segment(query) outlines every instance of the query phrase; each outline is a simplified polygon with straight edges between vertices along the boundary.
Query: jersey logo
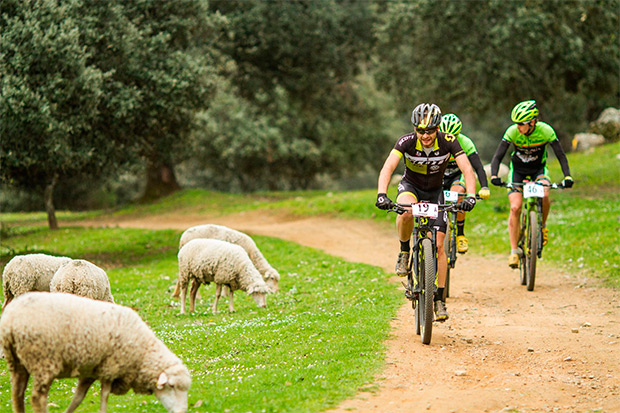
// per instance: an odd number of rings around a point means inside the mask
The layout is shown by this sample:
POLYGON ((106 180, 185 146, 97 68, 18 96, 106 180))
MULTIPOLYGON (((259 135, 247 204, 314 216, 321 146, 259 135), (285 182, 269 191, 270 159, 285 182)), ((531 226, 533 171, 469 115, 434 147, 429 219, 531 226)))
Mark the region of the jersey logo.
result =
POLYGON ((449 142, 451 142, 455 140, 456 139, 454 135, 450 134, 446 134, 445 136, 445 140, 449 142))

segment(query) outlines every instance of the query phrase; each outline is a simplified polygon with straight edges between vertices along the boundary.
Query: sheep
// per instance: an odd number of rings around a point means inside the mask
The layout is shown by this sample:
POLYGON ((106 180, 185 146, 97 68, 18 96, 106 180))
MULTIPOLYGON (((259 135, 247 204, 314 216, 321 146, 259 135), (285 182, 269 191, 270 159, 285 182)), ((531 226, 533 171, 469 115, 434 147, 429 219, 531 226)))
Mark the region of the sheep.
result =
POLYGON ((77 259, 64 263, 54 274, 50 283, 50 292, 61 292, 74 294, 92 299, 106 301, 114 303, 109 281, 106 272, 99 267, 85 260, 77 259))
POLYGON ((2 306, 2 310, 16 297, 30 291, 50 291, 50 282, 54 274, 61 265, 71 260, 71 258, 39 254, 18 255, 12 258, 6 265, 2 273, 3 290, 5 299, 2 306))
MULTIPOLYGON (((280 275, 277 270, 270 265, 261 252, 251 237, 244 233, 221 225, 208 224, 191 227, 182 233, 179 245, 179 250, 188 242, 193 239, 202 238, 217 239, 239 245, 245 249, 251 260, 260 273, 272 292, 277 292, 280 275)), ((179 287, 177 283, 173 294, 173 298, 178 298, 179 294, 179 287)))
POLYGON ((33 378, 31 403, 35 412, 47 412, 48 393, 54 379, 79 377, 76 390, 67 412, 73 412, 82 401, 92 383, 98 379, 101 383, 100 412, 106 412, 109 394, 126 394, 131 388, 136 393, 154 394, 169 412, 182 413, 187 412, 187 397, 191 379, 188 369, 150 329, 135 311, 127 307, 70 294, 49 292, 31 292, 18 297, 3 313, 0 319, 0 345, 4 352, 11 376, 13 410, 17 412, 25 412, 24 398, 30 374, 33 378))
POLYGON ((199 239, 188 241, 178 253, 178 263, 179 267, 178 284, 180 288, 181 306, 181 314, 185 314, 185 304, 189 280, 193 281, 190 296, 190 306, 189 311, 193 313, 196 295, 200 284, 208 284, 213 281, 216 285, 216 297, 212 307, 213 314, 217 314, 217 304, 221 295, 222 285, 227 285, 230 291, 229 296, 229 311, 234 312, 233 299, 233 292, 238 289, 245 291, 252 296, 259 307, 266 307, 266 294, 271 291, 251 261, 245 250, 238 245, 224 241, 212 239, 199 239))

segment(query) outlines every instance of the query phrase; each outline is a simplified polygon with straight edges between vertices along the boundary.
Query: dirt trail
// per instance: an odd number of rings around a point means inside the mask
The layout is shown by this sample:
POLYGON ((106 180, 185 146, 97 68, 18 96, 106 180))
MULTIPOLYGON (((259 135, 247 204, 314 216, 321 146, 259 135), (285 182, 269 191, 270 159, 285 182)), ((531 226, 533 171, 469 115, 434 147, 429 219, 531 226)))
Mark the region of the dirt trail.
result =
MULTIPOLYGON (((433 412, 562 411, 566 412, 587 411, 620 412, 620 293, 600 287, 598 280, 576 277, 541 263, 535 291, 529 292, 518 283, 518 273, 506 266, 504 258, 482 258, 475 255, 475 244, 470 253, 459 257, 448 303, 450 319, 442 324, 435 323, 431 345, 422 345, 413 328, 413 311, 403 296, 403 305, 393 323, 393 335, 388 341, 387 366, 377 378, 379 389, 374 392, 362 392, 341 404, 334 412, 406 412, 429 411, 433 412)), ((294 218, 260 214, 253 212, 223 218, 162 216, 156 219, 115 221, 106 224, 127 227, 184 229, 196 224, 219 223, 248 233, 278 237, 316 248, 351 261, 368 263, 392 272, 398 244, 395 233, 371 222, 339 220, 330 218, 294 218)), ((393 277, 396 289, 399 285, 397 277, 393 277)))

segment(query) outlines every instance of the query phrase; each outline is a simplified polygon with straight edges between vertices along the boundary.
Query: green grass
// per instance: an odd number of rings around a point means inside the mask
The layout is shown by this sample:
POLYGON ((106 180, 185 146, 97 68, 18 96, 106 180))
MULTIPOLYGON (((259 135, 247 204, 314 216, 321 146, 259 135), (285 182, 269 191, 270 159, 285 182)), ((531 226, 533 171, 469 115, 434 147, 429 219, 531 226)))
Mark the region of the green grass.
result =
MULTIPOLYGON (((86 258, 107 270, 116 302, 134 308, 169 347, 186 362, 193 378, 189 401, 192 411, 304 411, 311 412, 324 410, 355 394, 359 387, 369 384, 382 366, 385 349, 383 344, 389 333, 389 324, 401 302, 400 295, 386 280, 389 275, 376 267, 346 262, 311 249, 277 239, 257 236, 255 240, 265 255, 281 273, 280 292, 269 296, 267 309, 259 309, 245 293, 239 292, 235 295, 235 314, 228 313, 226 300, 220 302, 220 314, 212 316, 209 305, 214 295, 214 286, 201 286, 202 301, 197 302, 197 312, 191 315, 180 316, 178 303, 169 297, 177 272, 176 248, 180 231, 159 231, 111 228, 66 228, 58 231, 41 230, 11 237, 10 244, 16 254, 40 252, 86 258)), ((131 394, 110 397, 110 411, 149 412, 165 411, 153 396, 131 394)), ((63 411, 68 405, 75 380, 56 380, 50 393, 51 411, 63 411)), ((10 383, 5 361, 0 360, 0 411, 10 411, 10 383)), ((94 386, 84 403, 85 412, 97 407, 98 387, 94 386)))
MULTIPOLYGON (((228 314, 224 300, 217 316, 209 312, 214 286, 201 286, 202 301, 198 302, 196 314, 180 316, 177 302, 169 298, 177 273, 176 253, 180 231, 109 228, 65 227, 75 220, 100 217, 182 214, 222 215, 251 210, 301 215, 327 215, 357 219, 372 219, 392 228, 394 216, 375 209, 375 190, 339 192, 316 191, 232 195, 199 190, 186 190, 152 204, 134 206, 114 211, 95 211, 84 214, 62 213, 60 231, 48 231, 44 214, 1 214, 0 262, 4 265, 13 255, 38 252, 88 259, 108 271, 116 302, 135 308, 165 343, 188 364, 193 378, 190 399, 190 411, 273 412, 287 411, 316 412, 335 406, 361 389, 372 388, 374 375, 382 368, 390 321, 403 301, 400 293, 386 281, 389 275, 376 267, 346 262, 314 250, 273 238, 255 236, 258 245, 269 260, 282 274, 279 293, 268 297, 268 307, 260 310, 243 292, 235 295, 236 314, 228 314)), ((552 192, 553 203, 549 223, 551 240, 544 252, 544 260, 569 271, 581 271, 603 278, 611 285, 620 286, 619 256, 620 198, 620 142, 599 148, 589 154, 570 154, 569 158, 576 185, 572 190, 552 192)), ((468 214, 467 229, 472 253, 505 255, 509 247, 506 226, 508 203, 504 189, 492 188, 492 198, 480 203, 468 214)), ((154 397, 130 394, 110 397, 110 410, 128 412, 164 412, 154 397)), ((75 380, 57 380, 50 393, 51 411, 62 411, 68 406, 75 380)), ((10 411, 9 377, 4 360, 0 360, 0 411, 10 411)), ((94 386, 82 410, 96 410, 98 389, 94 386)), ((552 179, 562 179, 555 159, 550 165, 552 179)))

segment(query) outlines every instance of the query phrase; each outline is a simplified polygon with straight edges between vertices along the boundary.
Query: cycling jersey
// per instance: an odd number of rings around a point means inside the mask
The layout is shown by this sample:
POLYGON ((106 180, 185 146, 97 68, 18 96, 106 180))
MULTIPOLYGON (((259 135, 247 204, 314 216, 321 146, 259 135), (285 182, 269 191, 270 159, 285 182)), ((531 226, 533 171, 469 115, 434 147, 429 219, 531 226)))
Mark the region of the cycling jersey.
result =
POLYGON ((545 122, 537 121, 534 129, 530 135, 524 135, 519 132, 516 124, 511 125, 505 132, 504 135, 492 160, 491 171, 493 176, 496 176, 499 169, 499 164, 511 142, 515 148, 511 155, 511 168, 523 175, 531 175, 546 167, 547 154, 546 145, 550 144, 554 150, 565 176, 569 176, 570 172, 568 162, 553 128, 545 122))
MULTIPOLYGON (((461 133, 456 137, 465 153, 468 157, 470 162, 478 177, 481 187, 489 187, 482 163, 477 153, 477 150, 472 140, 464 134, 461 133)), ((443 183, 444 189, 449 189, 448 184, 457 180, 463 181, 464 179, 454 157, 451 154, 447 168, 444 173, 443 183)))
POLYGON ((461 146, 455 136, 437 130, 436 139, 433 146, 427 155, 415 132, 401 137, 396 143, 392 152, 400 158, 404 158, 405 166, 405 171, 402 180, 411 184, 415 187, 425 191, 440 189, 442 186, 443 175, 448 165, 450 155, 457 157, 465 154, 461 146))
POLYGON ((538 121, 534 130, 529 136, 524 135, 519 132, 516 124, 511 125, 506 131, 502 139, 509 143, 514 143, 515 149, 511 155, 511 160, 516 170, 531 171, 537 170, 546 165, 547 156, 546 145, 558 139, 555 132, 551 126, 544 122, 538 121))

